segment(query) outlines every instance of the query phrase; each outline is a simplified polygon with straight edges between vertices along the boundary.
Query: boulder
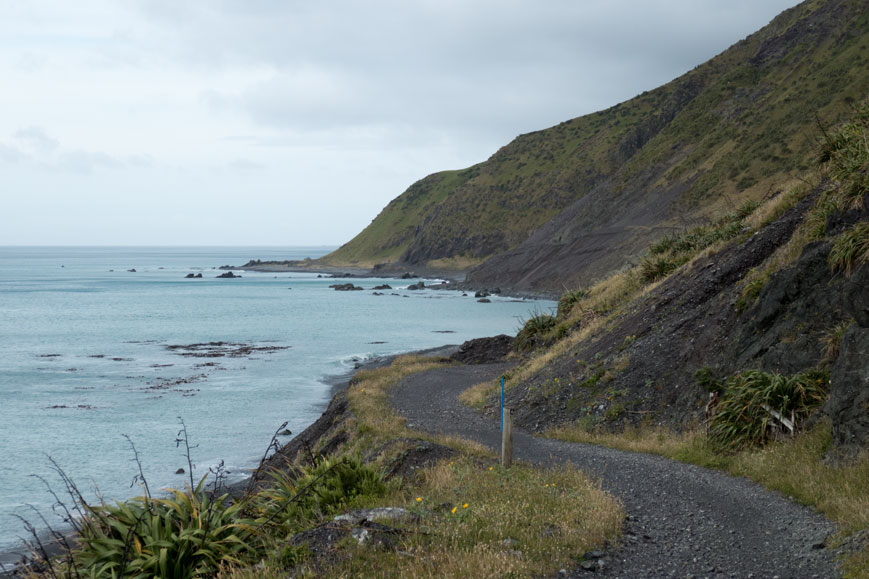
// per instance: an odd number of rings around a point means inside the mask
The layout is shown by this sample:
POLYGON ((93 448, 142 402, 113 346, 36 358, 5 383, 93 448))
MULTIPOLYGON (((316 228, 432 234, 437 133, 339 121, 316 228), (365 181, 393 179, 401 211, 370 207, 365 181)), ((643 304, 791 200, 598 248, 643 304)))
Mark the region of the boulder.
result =
POLYGON ((406 288, 409 290, 413 290, 413 291, 425 289, 426 286, 425 286, 424 282, 420 281, 420 282, 413 284, 410 285, 406 288))
POLYGON ((391 290, 392 288, 390 285, 386 284, 382 284, 374 287, 372 289, 377 291, 382 290, 391 290))
POLYGON ((235 275, 232 271, 228 271, 224 273, 217 276, 215 277, 220 278, 239 278, 243 277, 239 275, 235 275))

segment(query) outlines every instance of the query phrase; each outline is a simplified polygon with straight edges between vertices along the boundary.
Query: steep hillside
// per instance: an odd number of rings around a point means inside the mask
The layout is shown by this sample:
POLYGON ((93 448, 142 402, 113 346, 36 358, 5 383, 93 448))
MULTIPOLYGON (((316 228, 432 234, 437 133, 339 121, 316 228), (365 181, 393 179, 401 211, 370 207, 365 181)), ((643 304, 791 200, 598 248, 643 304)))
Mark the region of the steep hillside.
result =
MULTIPOLYGON (((739 374, 748 370, 791 375, 808 372, 817 384, 816 406, 827 399, 826 383, 832 375, 827 411, 832 420, 835 445, 858 450, 869 445, 869 417, 867 413, 869 324, 869 103, 864 102, 851 122, 827 132, 821 153, 822 171, 805 173, 806 181, 815 183, 775 197, 760 206, 749 204, 715 223, 658 241, 642 263, 586 290, 564 294, 556 318, 543 315, 531 320, 516 338, 521 348, 540 350, 511 378, 508 398, 520 424, 538 430, 566 423, 619 429, 627 425, 695 426, 702 418, 710 392, 720 392, 725 399, 738 390, 739 374)), ((799 412, 789 420, 801 427, 799 412)), ((748 424, 746 415, 734 422, 748 424)))
POLYGON ((418 182, 388 205, 366 230, 323 260, 332 266, 370 266, 385 262, 403 266, 466 267, 479 264, 468 276, 474 284, 553 292, 598 278, 636 257, 651 240, 732 208, 744 198, 760 199, 791 172, 806 169, 814 146, 817 123, 833 124, 869 89, 867 70, 869 16, 860 0, 810 0, 778 16, 768 26, 676 80, 609 109, 519 137, 485 162, 464 170, 434 174, 418 182))

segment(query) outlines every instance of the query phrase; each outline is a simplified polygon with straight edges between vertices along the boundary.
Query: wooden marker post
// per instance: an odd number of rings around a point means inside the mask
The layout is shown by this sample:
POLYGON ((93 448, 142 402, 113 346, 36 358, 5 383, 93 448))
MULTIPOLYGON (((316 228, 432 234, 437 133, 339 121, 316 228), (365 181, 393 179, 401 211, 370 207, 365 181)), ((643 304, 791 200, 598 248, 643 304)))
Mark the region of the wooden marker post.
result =
POLYGON ((502 444, 502 454, 501 458, 503 468, 510 468, 512 461, 513 448, 512 427, 512 412, 510 408, 504 408, 503 417, 502 444))

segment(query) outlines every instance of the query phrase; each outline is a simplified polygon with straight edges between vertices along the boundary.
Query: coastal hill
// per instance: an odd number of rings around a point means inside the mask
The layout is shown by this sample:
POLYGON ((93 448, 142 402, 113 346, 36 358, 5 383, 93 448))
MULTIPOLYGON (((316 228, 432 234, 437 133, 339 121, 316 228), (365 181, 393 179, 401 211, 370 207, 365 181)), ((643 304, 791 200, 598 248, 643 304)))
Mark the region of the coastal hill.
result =
POLYGON ((651 242, 734 209, 746 199, 761 200, 793 184, 792 176, 808 170, 818 142, 819 127, 837 124, 869 90, 866 66, 869 14, 861 0, 809 0, 777 16, 769 25, 675 80, 608 109, 560 123, 551 128, 519 136, 486 161, 462 170, 440 172, 423 178, 387 205, 368 227, 343 246, 312 265, 336 268, 377 268, 381 271, 464 271, 470 284, 552 294, 588 283, 637 260, 651 242))

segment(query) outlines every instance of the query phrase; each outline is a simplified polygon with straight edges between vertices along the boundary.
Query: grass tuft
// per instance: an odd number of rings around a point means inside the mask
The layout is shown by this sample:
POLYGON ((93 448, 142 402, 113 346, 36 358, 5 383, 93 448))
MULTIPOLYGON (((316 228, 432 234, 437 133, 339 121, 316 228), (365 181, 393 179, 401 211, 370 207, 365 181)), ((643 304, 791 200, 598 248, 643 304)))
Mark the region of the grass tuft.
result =
POLYGON ((828 258, 828 262, 832 270, 844 272, 848 276, 862 264, 869 262, 869 222, 862 222, 853 226, 835 238, 828 258))

